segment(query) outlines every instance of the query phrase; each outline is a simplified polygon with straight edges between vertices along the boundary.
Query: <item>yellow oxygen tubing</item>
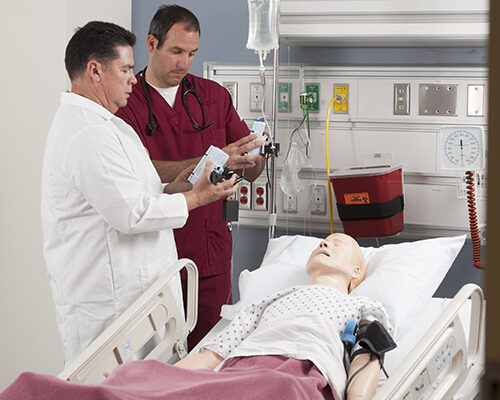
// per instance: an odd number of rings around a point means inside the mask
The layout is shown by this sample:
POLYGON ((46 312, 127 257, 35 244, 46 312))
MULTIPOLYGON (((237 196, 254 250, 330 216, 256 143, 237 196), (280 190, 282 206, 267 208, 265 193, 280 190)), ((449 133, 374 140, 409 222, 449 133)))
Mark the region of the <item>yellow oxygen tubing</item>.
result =
POLYGON ((325 138, 326 165, 327 175, 327 182, 329 199, 330 217, 330 229, 332 234, 334 232, 333 225, 333 214, 332 193, 332 189, 331 184, 329 180, 330 171, 329 150, 329 126, 330 114, 331 108, 335 100, 333 97, 328 106, 326 117, 325 138))

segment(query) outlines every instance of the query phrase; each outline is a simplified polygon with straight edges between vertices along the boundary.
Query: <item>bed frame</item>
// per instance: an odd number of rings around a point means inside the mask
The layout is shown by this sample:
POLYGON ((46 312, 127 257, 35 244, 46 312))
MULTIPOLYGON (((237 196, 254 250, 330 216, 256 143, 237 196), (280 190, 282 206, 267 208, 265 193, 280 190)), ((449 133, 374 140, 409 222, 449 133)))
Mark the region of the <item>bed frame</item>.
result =
MULTIPOLYGON (((393 372, 388 380, 377 391, 373 400, 417 400, 422 399, 431 400, 452 399, 454 394, 463 383, 473 365, 478 361, 483 334, 485 301, 483 293, 480 287, 474 284, 468 284, 463 286, 432 326, 407 356, 406 360, 393 372), (458 313, 468 300, 471 299, 470 320, 468 343, 458 313)), ((476 385, 470 389, 467 398, 474 398, 480 388, 476 385)))
POLYGON ((97 383, 104 379, 103 372, 111 372, 123 364, 135 358, 156 359, 166 362, 176 355, 181 358, 187 355, 184 344, 188 335, 196 325, 197 317, 198 285, 198 272, 195 263, 188 259, 181 259, 171 266, 166 273, 147 290, 116 320, 100 335, 96 338, 84 352, 78 357, 58 376, 62 379, 84 383, 97 383), (184 268, 187 270, 188 286, 187 316, 186 320, 169 288, 169 281, 178 276, 179 271, 184 268), (144 348, 150 344, 152 339, 160 342, 144 357, 144 348))
MULTIPOLYGON (((161 360, 166 362, 175 354, 182 358, 187 354, 184 347, 185 339, 196 323, 197 317, 197 272, 195 264, 190 260, 182 259, 175 264, 120 317, 111 325, 71 364, 60 374, 58 378, 86 383, 95 383, 104 380, 103 371, 112 371, 122 364, 132 359, 139 349, 161 329, 166 328, 161 342, 144 358, 161 360), (168 282, 184 266, 188 271, 188 288, 189 294, 187 320, 185 325, 176 303, 168 288, 168 282)), ((389 400, 452 399, 454 394, 463 383, 471 368, 478 360, 483 333, 484 315, 484 296, 480 287, 474 284, 467 284, 458 292, 439 317, 388 380, 378 389, 373 400, 389 400), (470 311, 470 325, 468 341, 458 313, 467 302, 471 304, 470 311)), ((472 387, 467 397, 472 399, 478 392, 479 387, 472 387)))

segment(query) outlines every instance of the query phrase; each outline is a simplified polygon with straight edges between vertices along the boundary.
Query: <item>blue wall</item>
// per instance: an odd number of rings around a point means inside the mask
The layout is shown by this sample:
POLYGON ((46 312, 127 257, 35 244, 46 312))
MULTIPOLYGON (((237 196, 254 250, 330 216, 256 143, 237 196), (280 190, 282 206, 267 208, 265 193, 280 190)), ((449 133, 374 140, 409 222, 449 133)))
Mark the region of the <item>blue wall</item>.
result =
POLYGON ((141 70, 147 63, 148 55, 145 43, 150 21, 159 6, 163 4, 177 4, 191 10, 199 19, 201 26, 201 35, 199 48, 191 69, 192 73, 202 76, 203 63, 207 61, 219 61, 245 63, 257 62, 253 52, 245 48, 248 32, 248 12, 245 0, 205 0, 177 1, 173 3, 168 3, 155 0, 132 0, 132 31, 137 35, 137 43, 134 49, 137 70, 141 70))
MULTIPOLYGON (((246 0, 181 0, 174 3, 191 10, 200 20, 202 34, 198 51, 190 71, 197 75, 203 75, 203 62, 214 61, 233 63, 258 63, 257 57, 246 46, 248 31, 248 9, 246 0)), ((402 65, 406 64, 417 65, 470 65, 487 66, 487 51, 483 48, 348 48, 324 48, 290 48, 290 63, 341 65, 402 65)), ((137 36, 137 43, 134 49, 136 69, 140 70, 146 65, 148 57, 145 41, 148 31, 150 21, 159 6, 170 3, 154 0, 132 0, 132 30, 137 36)), ((282 45, 280 49, 280 60, 282 64, 288 63, 288 46, 282 45)), ((272 66, 272 57, 268 57, 267 63, 272 66)))
MULTIPOLYGON (((332 65, 452 65, 487 66, 487 50, 483 48, 308 48, 291 48, 283 44, 280 49, 280 64, 296 63, 332 65)), ((230 63, 258 64, 258 60, 254 53, 245 47, 248 33, 248 15, 247 2, 243 0, 183 0, 175 3, 190 9, 200 20, 202 34, 198 51, 190 71, 197 75, 203 76, 203 62, 214 61, 230 63)), ((267 246, 267 230, 257 229, 241 228, 232 232, 237 244, 234 254, 233 300, 239 299, 236 281, 240 271, 247 268, 252 269, 259 265, 267 246)), ((136 70, 141 70, 147 63, 148 55, 145 43, 150 20, 159 6, 166 3, 155 0, 132 0, 132 30, 137 36, 137 43, 134 49, 136 70)), ((440 296, 452 297, 465 282, 483 283, 483 273, 472 268, 472 247, 469 240, 436 293, 440 296)), ((379 244, 398 243, 399 239, 383 239, 379 244)), ((376 243, 363 241, 363 246, 374 246, 376 243)), ((272 57, 268 57, 267 64, 272 65, 272 57)))

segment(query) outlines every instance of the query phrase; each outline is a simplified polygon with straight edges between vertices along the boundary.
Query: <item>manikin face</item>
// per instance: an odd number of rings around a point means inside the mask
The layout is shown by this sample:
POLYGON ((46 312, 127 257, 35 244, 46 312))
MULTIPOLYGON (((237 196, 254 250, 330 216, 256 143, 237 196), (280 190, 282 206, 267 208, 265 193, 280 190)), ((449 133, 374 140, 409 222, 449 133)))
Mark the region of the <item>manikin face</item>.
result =
POLYGON ((365 264, 364 257, 356 241, 350 236, 340 233, 335 233, 330 235, 320 243, 318 247, 312 252, 307 264, 306 270, 309 276, 321 274, 329 275, 333 274, 337 275, 344 276, 348 282, 352 282, 351 289, 361 282, 364 277, 365 271, 365 264))
POLYGON ((132 48, 129 46, 119 46, 117 49, 119 57, 105 65, 100 64, 101 86, 102 90, 101 97, 101 104, 113 114, 121 107, 125 106, 132 90, 132 86, 137 82, 133 72, 134 62, 132 48))
POLYGON ((199 39, 199 32, 191 31, 186 31, 184 23, 175 23, 167 33, 165 40, 159 48, 158 45, 158 39, 151 35, 147 36, 147 44, 150 55, 148 66, 148 70, 152 74, 153 78, 151 83, 158 85, 163 88, 173 87, 179 85, 190 69, 195 54, 198 49, 199 39))

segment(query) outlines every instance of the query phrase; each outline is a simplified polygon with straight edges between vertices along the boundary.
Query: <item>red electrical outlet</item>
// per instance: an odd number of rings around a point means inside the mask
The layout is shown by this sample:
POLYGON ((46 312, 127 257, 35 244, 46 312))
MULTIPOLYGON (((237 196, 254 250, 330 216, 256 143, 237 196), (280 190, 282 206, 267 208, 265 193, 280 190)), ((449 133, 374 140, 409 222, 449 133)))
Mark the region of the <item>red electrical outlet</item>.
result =
POLYGON ((239 184, 238 196, 239 206, 240 209, 250 210, 251 208, 251 189, 250 191, 251 184, 248 182, 241 181, 239 184))
POLYGON ((253 182, 252 185, 253 190, 252 197, 253 195, 252 209, 256 211, 267 211, 267 195, 268 191, 266 182, 253 182))

